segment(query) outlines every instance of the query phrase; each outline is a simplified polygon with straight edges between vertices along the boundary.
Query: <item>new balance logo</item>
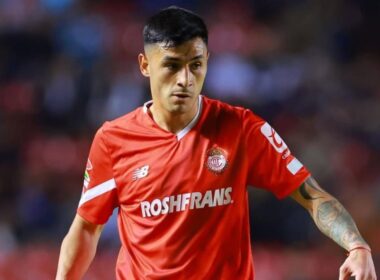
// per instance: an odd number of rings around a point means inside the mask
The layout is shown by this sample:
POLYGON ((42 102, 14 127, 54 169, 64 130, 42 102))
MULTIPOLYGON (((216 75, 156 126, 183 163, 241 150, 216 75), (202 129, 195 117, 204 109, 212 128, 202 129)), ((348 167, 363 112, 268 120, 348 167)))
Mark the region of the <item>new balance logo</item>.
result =
POLYGON ((149 173, 149 165, 146 165, 142 167, 137 169, 133 172, 132 180, 134 181, 138 179, 140 179, 146 177, 149 173))

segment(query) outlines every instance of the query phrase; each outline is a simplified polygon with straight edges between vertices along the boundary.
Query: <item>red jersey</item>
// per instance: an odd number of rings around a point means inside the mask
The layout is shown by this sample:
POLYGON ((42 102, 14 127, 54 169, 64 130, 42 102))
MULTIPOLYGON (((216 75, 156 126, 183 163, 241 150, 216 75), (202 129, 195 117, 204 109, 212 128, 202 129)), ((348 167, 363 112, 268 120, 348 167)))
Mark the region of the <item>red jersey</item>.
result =
POLYGON ((310 174, 291 153, 285 143, 269 124, 248 110, 200 96, 197 114, 191 123, 177 134, 163 130, 154 121, 148 112, 147 104, 120 118, 104 124, 97 132, 92 145, 86 170, 84 187, 77 213, 86 220, 96 224, 105 224, 115 207, 119 207, 118 218, 119 232, 122 245, 116 265, 117 279, 253 279, 254 275, 250 239, 247 184, 268 190, 279 198, 286 197, 304 182, 310 174))

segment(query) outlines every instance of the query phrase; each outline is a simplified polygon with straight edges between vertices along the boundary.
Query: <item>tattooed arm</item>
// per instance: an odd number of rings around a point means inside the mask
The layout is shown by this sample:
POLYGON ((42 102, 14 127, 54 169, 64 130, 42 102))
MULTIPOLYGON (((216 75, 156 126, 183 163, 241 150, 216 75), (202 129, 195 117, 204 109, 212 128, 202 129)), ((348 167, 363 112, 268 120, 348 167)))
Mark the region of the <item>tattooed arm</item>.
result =
POLYGON ((331 195, 324 191, 314 179, 310 177, 295 191, 290 196, 304 207, 310 214, 319 229, 325 234, 350 253, 344 264, 341 266, 339 280, 349 279, 350 275, 355 276, 355 279, 365 280, 370 279, 376 279, 375 271, 369 245, 364 240, 360 234, 351 216, 338 200, 331 195))
POLYGON ((353 248, 358 246, 362 246, 369 249, 369 247, 360 234, 353 220, 350 215, 342 205, 333 197, 322 189, 314 179, 310 177, 292 195, 293 198, 305 208, 310 214, 318 227, 322 232, 348 251, 353 248))

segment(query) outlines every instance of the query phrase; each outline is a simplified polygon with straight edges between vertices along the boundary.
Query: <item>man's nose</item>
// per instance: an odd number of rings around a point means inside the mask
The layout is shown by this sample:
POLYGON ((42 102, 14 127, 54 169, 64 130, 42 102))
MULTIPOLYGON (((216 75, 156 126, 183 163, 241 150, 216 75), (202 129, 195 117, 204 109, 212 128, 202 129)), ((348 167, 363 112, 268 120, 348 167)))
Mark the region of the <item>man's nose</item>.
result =
POLYGON ((188 88, 188 87, 192 86, 193 81, 192 80, 192 76, 193 76, 188 66, 184 66, 178 73, 177 80, 177 85, 181 87, 182 88, 188 88))

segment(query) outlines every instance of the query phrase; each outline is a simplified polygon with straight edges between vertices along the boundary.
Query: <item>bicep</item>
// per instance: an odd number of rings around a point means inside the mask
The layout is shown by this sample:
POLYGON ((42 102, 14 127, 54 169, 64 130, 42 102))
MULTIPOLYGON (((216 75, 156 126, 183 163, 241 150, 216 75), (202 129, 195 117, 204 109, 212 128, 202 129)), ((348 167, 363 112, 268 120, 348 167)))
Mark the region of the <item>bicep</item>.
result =
POLYGON ((83 254, 82 250, 91 251, 95 251, 103 228, 103 225, 94 224, 89 222, 84 219, 77 213, 74 219, 67 234, 64 239, 62 244, 63 252, 68 250, 75 255, 78 254, 83 254))
POLYGON ((249 155, 248 160, 248 169, 249 171, 247 180, 248 184, 260 188, 267 190, 273 193, 277 198, 281 199, 286 197, 306 179, 311 174, 303 165, 291 152, 285 142, 275 130, 266 122, 247 110, 243 120, 243 129, 245 138, 246 154, 249 155))
POLYGON ((75 217, 68 233, 65 237, 62 243, 59 260, 56 279, 79 279, 83 276, 95 254, 97 245, 103 226, 104 225, 99 225, 93 224, 85 220, 77 214, 75 217))
POLYGON ((76 215, 71 226, 69 231, 69 235, 74 235, 76 236, 85 235, 89 237, 93 238, 97 241, 99 238, 101 233, 104 226, 105 225, 91 223, 83 218, 78 214, 76 214, 76 215))

